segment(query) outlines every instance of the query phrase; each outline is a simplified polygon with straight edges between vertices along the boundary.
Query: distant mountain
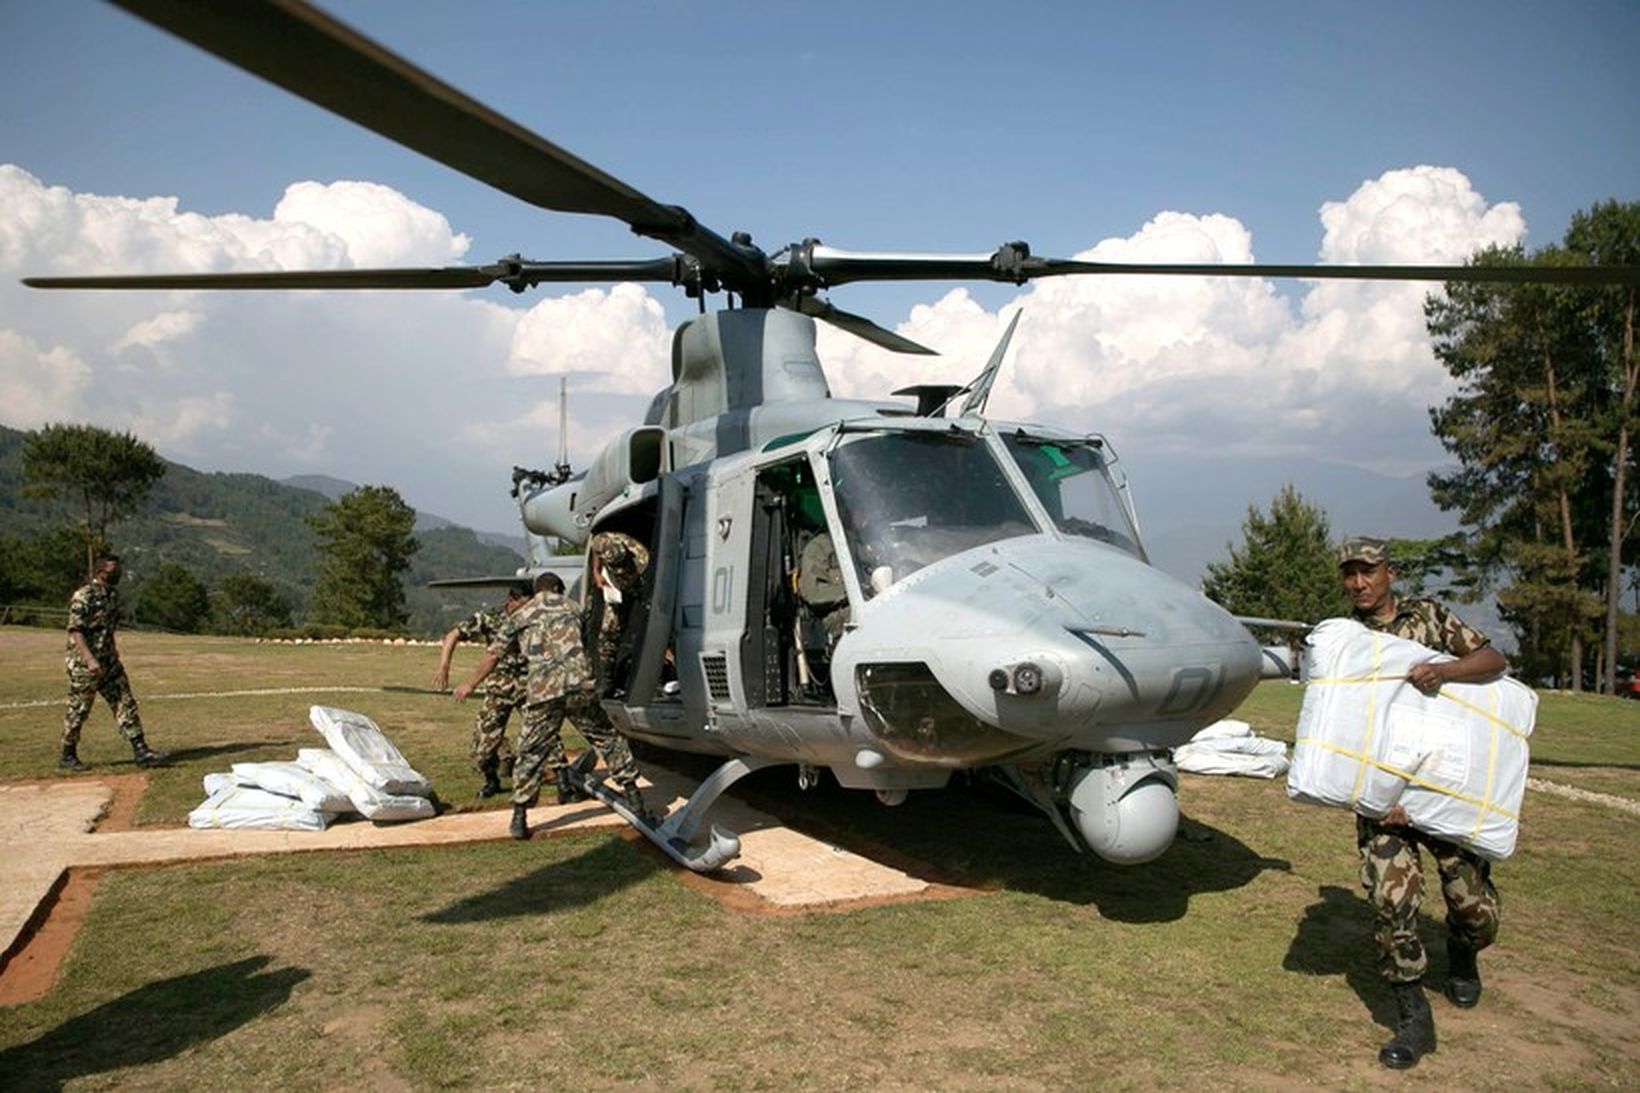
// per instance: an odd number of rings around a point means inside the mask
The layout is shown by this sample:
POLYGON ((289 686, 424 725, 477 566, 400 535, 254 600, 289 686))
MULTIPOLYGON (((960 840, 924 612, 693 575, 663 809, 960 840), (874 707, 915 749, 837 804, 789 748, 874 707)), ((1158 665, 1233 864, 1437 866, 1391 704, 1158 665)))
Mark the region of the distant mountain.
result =
MULTIPOLYGON (((303 616, 316 579, 317 551, 304 517, 356 487, 343 479, 314 475, 279 481, 259 475, 199 472, 179 463, 167 463, 168 469, 136 516, 117 524, 113 535, 125 559, 132 599, 140 595, 142 580, 162 561, 184 565, 208 585, 231 573, 250 573, 274 583, 295 604, 298 620, 303 616)), ((419 513, 416 534, 420 546, 405 581, 411 629, 425 634, 440 633, 480 603, 495 598, 494 592, 426 588, 427 581, 451 577, 509 575, 525 562, 519 551, 481 539, 472 531, 435 516, 422 520, 419 513)), ((0 536, 29 537, 66 522, 62 506, 23 497, 21 491, 21 448, 26 434, 0 425, 0 536)))
MULTIPOLYGON (((315 491, 333 501, 359 488, 356 483, 326 475, 299 475, 280 480, 283 484, 296 488, 315 491)), ((522 558, 526 556, 527 544, 524 535, 490 531, 473 531, 480 543, 502 547, 512 551, 522 558)), ((417 510, 415 532, 463 528, 456 522, 436 514, 417 510)))

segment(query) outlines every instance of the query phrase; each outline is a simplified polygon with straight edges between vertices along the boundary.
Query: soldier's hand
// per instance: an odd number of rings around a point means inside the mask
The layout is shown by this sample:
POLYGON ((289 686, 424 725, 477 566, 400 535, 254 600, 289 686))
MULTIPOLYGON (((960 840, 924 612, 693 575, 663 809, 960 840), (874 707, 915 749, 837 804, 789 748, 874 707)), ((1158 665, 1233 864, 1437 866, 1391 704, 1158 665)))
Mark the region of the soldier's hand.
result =
POLYGON ((1410 818, 1401 804, 1395 804, 1386 814, 1382 823, 1392 826, 1409 826, 1410 818))
POLYGON ((448 669, 442 669, 434 673, 433 680, 433 687, 437 690, 443 691, 449 689, 448 680, 448 669))
POLYGON ((1408 673, 1407 678, 1419 690, 1428 695, 1436 695, 1445 679, 1440 663, 1427 662, 1414 666, 1408 673))
POLYGON ((468 685, 464 684, 455 688, 454 695, 457 702, 463 702, 472 693, 472 687, 468 685))

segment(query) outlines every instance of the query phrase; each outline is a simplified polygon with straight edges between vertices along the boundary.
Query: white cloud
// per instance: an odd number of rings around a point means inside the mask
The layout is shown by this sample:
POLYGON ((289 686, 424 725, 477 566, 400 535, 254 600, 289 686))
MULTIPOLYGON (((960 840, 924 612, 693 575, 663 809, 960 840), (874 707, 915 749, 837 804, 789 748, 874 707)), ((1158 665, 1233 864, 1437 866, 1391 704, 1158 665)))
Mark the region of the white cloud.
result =
POLYGON ((651 394, 670 382, 669 359, 670 334, 662 305, 639 285, 624 283, 606 290, 590 289, 560 297, 543 299, 530 308, 517 323, 506 365, 511 374, 553 376, 592 372, 589 382, 594 390, 628 394, 651 394))
MULTIPOLYGON (((413 503, 488 527, 507 527, 506 468, 554 461, 557 424, 556 376, 571 376, 572 456, 579 466, 617 429, 636 423, 650 395, 668 381, 670 335, 661 302, 632 283, 542 298, 526 310, 459 293, 36 293, 15 285, 21 274, 449 264, 468 246, 441 215, 375 183, 293 183, 271 217, 196 215, 171 198, 102 197, 49 186, 16 167, 0 166, 0 420, 27 428, 48 420, 83 419, 133 429, 204 469, 244 469, 279 475, 315 470, 399 486, 413 503)), ((1311 282, 1293 300, 1262 279, 1155 277, 1064 277, 1038 282, 986 307, 965 287, 930 292, 894 329, 942 352, 937 359, 892 355, 821 323, 819 349, 836 395, 877 397, 914 382, 966 382, 983 366, 1015 307, 1025 313, 990 403, 993 415, 1107 432, 1119 443, 1200 452, 1208 460, 1255 452, 1413 470, 1434 461, 1424 409, 1450 391, 1422 329, 1422 286, 1311 282)), ((1482 245, 1520 240, 1525 227, 1514 204, 1489 204, 1452 168, 1418 167, 1388 172, 1320 209, 1321 253, 1327 262, 1456 262, 1482 245)), ((1257 261, 1249 231, 1230 215, 1162 212, 1129 237, 1102 240, 1078 256, 1113 261, 1257 261)))

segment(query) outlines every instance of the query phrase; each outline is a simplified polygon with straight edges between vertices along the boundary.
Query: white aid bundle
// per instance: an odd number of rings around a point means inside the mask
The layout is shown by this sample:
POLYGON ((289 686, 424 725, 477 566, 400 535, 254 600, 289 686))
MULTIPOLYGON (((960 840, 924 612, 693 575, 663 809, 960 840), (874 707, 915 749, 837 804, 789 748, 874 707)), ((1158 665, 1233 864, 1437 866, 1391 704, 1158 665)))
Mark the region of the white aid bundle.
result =
POLYGON ((345 792, 353 808, 371 821, 386 822, 427 818, 436 814, 432 801, 420 796, 387 794, 377 790, 365 781, 336 753, 328 749, 305 749, 298 750, 297 763, 325 781, 337 786, 345 792))
POLYGON ((1413 828, 1463 845, 1493 861, 1508 857, 1515 847, 1528 764, 1528 738, 1534 726, 1537 696, 1532 690, 1507 676, 1486 684, 1446 683, 1435 696, 1425 695, 1404 678, 1412 666, 1431 660, 1452 660, 1415 642, 1374 631, 1346 618, 1322 622, 1305 642, 1304 674, 1307 681, 1289 776, 1289 797, 1344 808, 1378 819, 1397 803, 1406 810, 1413 828))
POLYGON ((385 794, 427 796, 433 791, 430 782, 410 766, 406 760, 370 718, 355 712, 313 705, 310 709, 310 720, 334 752, 371 787, 385 794))
POLYGON ((353 806, 345 790, 297 763, 296 762, 242 762, 232 764, 232 774, 239 784, 298 799, 309 807, 318 811, 335 814, 353 811, 353 806))
POLYGON ((1287 772, 1289 765, 1285 743, 1257 736, 1247 722, 1225 718, 1199 731, 1187 744, 1174 749, 1174 760, 1179 770, 1199 774, 1224 775, 1240 775, 1273 778, 1287 772))
POLYGON ((321 831, 330 823, 331 815, 309 807, 300 800, 256 788, 238 785, 227 785, 210 794, 206 801, 188 814, 188 825, 192 828, 321 831))

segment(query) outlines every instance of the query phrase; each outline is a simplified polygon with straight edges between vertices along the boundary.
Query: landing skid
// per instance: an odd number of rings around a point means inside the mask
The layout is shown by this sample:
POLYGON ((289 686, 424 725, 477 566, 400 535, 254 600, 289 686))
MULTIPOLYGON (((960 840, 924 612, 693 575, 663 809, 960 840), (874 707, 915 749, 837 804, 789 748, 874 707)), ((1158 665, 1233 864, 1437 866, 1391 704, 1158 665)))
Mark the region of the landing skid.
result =
POLYGON ((740 855, 740 841, 736 834, 711 824, 704 845, 694 845, 695 838, 710 808, 724 791, 747 774, 785 761, 755 757, 742 757, 726 761, 698 786, 685 803, 655 824, 647 823, 629 808, 619 793, 590 773, 597 756, 589 749, 570 768, 571 778, 590 796, 599 800, 624 819, 679 864, 697 873, 709 873, 722 867, 740 855))

